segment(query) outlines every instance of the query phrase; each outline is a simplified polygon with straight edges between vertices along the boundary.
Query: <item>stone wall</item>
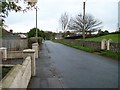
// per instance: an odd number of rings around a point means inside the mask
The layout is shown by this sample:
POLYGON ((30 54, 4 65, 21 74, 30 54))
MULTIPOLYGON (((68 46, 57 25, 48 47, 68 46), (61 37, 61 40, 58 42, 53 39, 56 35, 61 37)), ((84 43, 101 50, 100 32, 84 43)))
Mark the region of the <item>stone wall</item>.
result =
POLYGON ((31 58, 29 55, 25 60, 22 65, 15 65, 9 73, 1 80, 0 85, 1 87, 2 84, 2 87, 0 89, 1 90, 3 88, 27 88, 28 85, 31 78, 31 58))
POLYGON ((110 45, 110 51, 119 52, 120 52, 120 43, 115 43, 111 42, 110 45))
POLYGON ((0 61, 3 57, 3 55, 1 51, 0 52, 0 61))
MULTIPOLYGON (((89 41, 75 40, 70 40, 66 39, 68 40, 63 40, 67 43, 69 43, 73 45, 79 45, 88 47, 93 48, 97 50, 101 50, 101 42, 89 41)), ((120 43, 118 43, 110 42, 109 50, 115 52, 120 52, 120 43)), ((107 49, 107 45, 105 49, 106 51, 107 49)))
POLYGON ((64 41, 70 43, 74 45, 79 45, 87 47, 90 47, 96 49, 101 49, 101 42, 89 41, 84 41, 80 40, 82 41, 78 40, 66 40, 64 41))
POLYGON ((23 52, 21 51, 8 51, 7 54, 7 59, 22 59, 23 57, 23 52))
POLYGON ((2 47, 2 38, 0 38, 0 47, 2 47))
POLYGON ((2 42, 2 47, 5 47, 9 50, 13 50, 11 51, 15 50, 13 51, 23 50, 28 48, 28 39, 3 39, 2 42))
POLYGON ((89 47, 100 50, 101 48, 101 42, 89 41, 79 41, 78 43, 83 46, 89 47))

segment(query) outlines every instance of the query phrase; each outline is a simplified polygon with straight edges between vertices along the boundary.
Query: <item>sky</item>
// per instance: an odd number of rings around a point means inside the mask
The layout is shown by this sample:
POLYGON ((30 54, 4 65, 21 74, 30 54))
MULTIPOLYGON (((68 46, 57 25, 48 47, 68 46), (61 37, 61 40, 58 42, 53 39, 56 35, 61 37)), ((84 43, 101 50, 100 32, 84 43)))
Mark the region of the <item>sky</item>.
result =
MULTIPOLYGON (((38 25, 37 25, 39 29, 46 31, 51 31, 56 32, 61 31, 61 29, 60 25, 59 20, 62 14, 66 12, 70 14, 69 15, 70 17, 74 17, 80 13, 84 12, 83 11, 83 1, 85 1, 85 0, 38 0, 38 1, 37 5, 39 9, 38 10, 38 25)), ((102 25, 102 30, 108 30, 110 32, 116 31, 118 22, 118 1, 120 0, 86 0, 86 12, 87 13, 92 15, 96 18, 95 19, 99 20, 103 22, 102 25)), ((13 29, 12 30, 15 32, 29 32, 30 29, 35 27, 36 25, 36 20, 35 22, 36 17, 36 13, 35 9, 34 9, 25 13, 21 12, 17 12, 17 13, 13 11, 9 12, 9 16, 6 19, 6 23, 8 27, 7 30, 13 29)), ((22 1, 21 4, 22 5, 23 5, 22 1)))

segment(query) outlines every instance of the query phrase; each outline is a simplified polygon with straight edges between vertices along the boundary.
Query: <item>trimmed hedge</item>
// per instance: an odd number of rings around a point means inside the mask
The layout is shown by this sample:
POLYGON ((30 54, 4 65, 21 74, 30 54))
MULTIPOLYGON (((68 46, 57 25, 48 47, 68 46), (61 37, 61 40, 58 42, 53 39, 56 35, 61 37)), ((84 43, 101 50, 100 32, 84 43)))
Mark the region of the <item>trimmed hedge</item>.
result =
POLYGON ((28 47, 31 48, 32 48, 32 44, 38 42, 39 46, 42 44, 42 38, 40 37, 32 37, 28 39, 28 47))

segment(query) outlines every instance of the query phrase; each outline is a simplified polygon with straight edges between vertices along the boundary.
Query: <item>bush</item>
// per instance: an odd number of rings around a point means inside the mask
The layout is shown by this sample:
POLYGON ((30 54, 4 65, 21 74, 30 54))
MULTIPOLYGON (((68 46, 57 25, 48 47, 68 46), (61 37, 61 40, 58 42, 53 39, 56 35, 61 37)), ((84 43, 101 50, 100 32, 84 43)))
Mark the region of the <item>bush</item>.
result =
POLYGON ((28 47, 31 48, 32 48, 32 44, 38 42, 39 46, 42 44, 42 38, 40 37, 35 38, 37 37, 32 37, 28 39, 28 47))

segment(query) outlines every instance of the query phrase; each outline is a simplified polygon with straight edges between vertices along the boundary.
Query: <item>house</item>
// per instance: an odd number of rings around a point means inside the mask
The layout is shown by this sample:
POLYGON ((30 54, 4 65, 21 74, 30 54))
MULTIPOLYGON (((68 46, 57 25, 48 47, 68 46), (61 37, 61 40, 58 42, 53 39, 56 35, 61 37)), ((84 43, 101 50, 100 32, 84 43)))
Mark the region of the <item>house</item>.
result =
POLYGON ((26 36, 22 34, 19 35, 18 33, 13 33, 13 30, 8 31, 4 29, 2 29, 2 40, 0 41, 1 45, 0 47, 5 47, 9 50, 22 50, 28 47, 28 42, 26 41, 28 41, 26 36))

